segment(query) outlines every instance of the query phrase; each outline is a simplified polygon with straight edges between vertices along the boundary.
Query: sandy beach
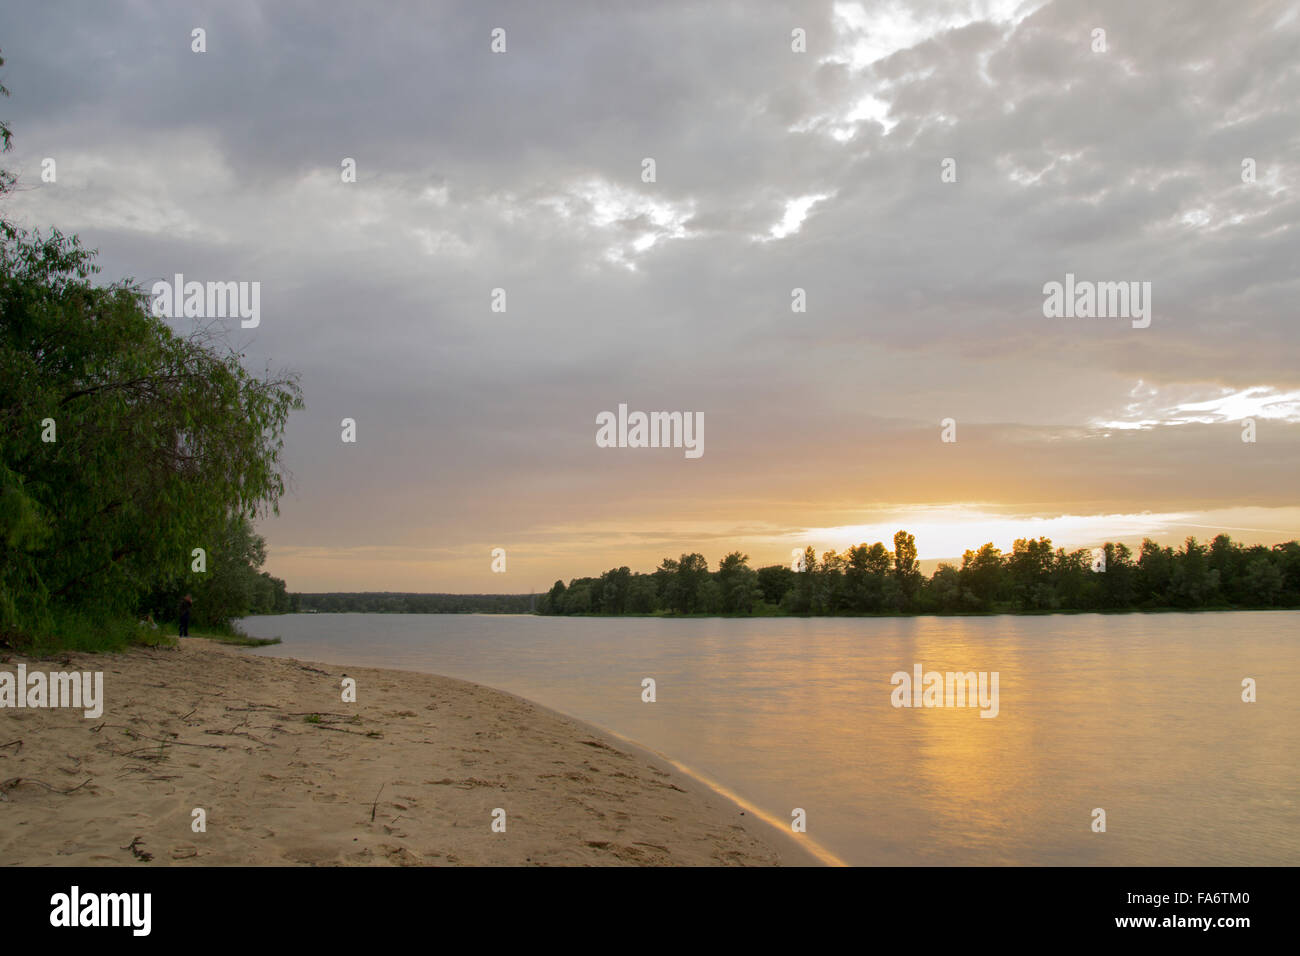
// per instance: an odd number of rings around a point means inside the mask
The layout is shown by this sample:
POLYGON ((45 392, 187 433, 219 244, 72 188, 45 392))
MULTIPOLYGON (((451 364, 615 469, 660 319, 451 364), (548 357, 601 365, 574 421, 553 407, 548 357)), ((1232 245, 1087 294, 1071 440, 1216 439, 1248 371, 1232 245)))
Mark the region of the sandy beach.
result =
POLYGON ((0 860, 9 865, 798 865, 814 863, 799 847, 701 783, 645 752, 513 695, 458 680, 404 671, 354 668, 259 657, 202 639, 182 639, 178 648, 136 649, 121 655, 70 654, 46 661, 14 656, 0 664, 0 671, 103 671, 103 715, 92 720, 72 709, 0 709, 0 860), (343 677, 357 681, 356 703, 341 702, 343 677), (206 814, 206 833, 192 830, 195 808, 206 814), (492 830, 496 810, 504 810, 504 833, 492 830))

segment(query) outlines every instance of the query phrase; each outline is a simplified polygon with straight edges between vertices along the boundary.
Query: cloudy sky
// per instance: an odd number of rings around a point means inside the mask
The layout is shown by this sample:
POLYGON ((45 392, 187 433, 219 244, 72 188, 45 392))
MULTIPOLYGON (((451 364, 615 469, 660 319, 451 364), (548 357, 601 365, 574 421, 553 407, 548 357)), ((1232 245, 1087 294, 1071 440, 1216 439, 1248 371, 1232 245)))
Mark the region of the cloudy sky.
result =
POLYGON ((21 191, 6 202, 10 219, 77 232, 100 251, 105 278, 260 281, 261 326, 225 325, 251 365, 297 369, 307 401, 286 434, 291 491, 260 529, 270 543, 269 569, 296 590, 527 591, 622 564, 648 571, 665 555, 746 550, 756 565, 912 530, 924 559, 1041 533, 1066 546, 1229 533, 1265 544, 1299 536, 1300 388, 1300 6, 1293 2, 1218 0, 608 4, 592 3, 47 2, 0 9, 0 48, 21 191), (677 448, 598 448, 596 415, 624 403, 632 410, 702 412, 705 454, 692 460, 677 448), (1151 325, 1136 329, 1127 317, 1044 317, 1044 286, 1069 274, 1093 282, 1151 282, 1151 325), (507 549, 507 573, 490 572, 494 547, 507 549), (341 441, 343 418, 356 419, 356 443, 341 441), (57 182, 41 182, 44 158, 56 159, 57 182), (356 160, 356 183, 342 182, 343 159, 356 160), (194 28, 206 30, 206 53, 192 51, 194 28), (492 311, 493 289, 506 290, 506 312, 492 311), (805 290, 806 312, 792 311, 793 289, 805 290))

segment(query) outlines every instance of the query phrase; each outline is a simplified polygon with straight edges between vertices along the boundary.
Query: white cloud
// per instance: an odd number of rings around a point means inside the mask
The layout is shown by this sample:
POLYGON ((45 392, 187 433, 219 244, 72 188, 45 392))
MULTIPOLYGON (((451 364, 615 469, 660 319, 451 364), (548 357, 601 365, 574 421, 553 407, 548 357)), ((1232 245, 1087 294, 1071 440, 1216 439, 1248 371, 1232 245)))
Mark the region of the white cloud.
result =
POLYGON ((771 227, 768 235, 755 237, 760 241, 767 241, 783 239, 800 231, 805 220, 813 205, 829 198, 827 194, 815 194, 787 200, 782 220, 771 227))
MULTIPOLYGON (((1146 430, 1158 427, 1192 424, 1211 424, 1239 421, 1246 418, 1256 418, 1300 424, 1300 391, 1283 391, 1271 386, 1255 386, 1243 389, 1219 388, 1212 398, 1190 401, 1162 397, 1162 391, 1139 382, 1132 393, 1136 400, 1126 405, 1123 416, 1115 419, 1094 419, 1091 423, 1094 427, 1105 430, 1146 430)), ((1184 386, 1176 388, 1165 387, 1164 393, 1184 394, 1204 391, 1204 386, 1184 386)))

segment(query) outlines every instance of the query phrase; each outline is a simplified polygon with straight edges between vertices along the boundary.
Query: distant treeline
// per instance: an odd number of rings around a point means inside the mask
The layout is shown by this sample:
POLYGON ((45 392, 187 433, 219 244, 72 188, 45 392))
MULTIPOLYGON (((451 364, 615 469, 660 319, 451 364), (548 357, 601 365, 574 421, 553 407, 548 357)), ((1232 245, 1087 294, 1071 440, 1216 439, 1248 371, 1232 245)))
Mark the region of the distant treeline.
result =
POLYGON ((354 593, 294 593, 289 596, 291 601, 296 602, 296 610, 307 612, 427 613, 446 614, 473 613, 530 613, 537 599, 535 595, 466 594, 373 592, 354 593))
POLYGON ((1099 551, 1054 549, 1049 538, 1015 540, 1012 553, 1004 553, 990 543, 964 554, 960 567, 943 562, 928 579, 919 571, 914 535, 899 530, 892 551, 880 542, 821 554, 808 547, 794 564, 750 568, 747 555, 733 551, 711 572, 703 555, 696 553, 665 559, 654 573, 634 573, 626 567, 556 585, 537 602, 542 614, 733 614, 737 615, 1092 611, 1164 609, 1300 607, 1300 542, 1245 547, 1221 533, 1207 545, 1189 537, 1179 550, 1144 539, 1136 559, 1127 545, 1108 543, 1099 551))

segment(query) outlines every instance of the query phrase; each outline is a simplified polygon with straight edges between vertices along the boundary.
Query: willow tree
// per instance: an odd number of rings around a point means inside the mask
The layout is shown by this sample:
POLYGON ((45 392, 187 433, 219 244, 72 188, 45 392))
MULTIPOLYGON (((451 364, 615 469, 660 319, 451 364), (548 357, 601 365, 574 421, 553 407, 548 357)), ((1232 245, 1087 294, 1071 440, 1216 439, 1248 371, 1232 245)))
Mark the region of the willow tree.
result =
POLYGON ((56 230, 46 235, 21 230, 0 218, 0 551, 0 637, 29 634, 49 628, 52 610, 64 607, 96 616, 133 613, 143 593, 195 574, 195 550, 219 547, 231 518, 275 512, 285 487, 281 461, 283 431, 290 411, 303 405, 295 375, 249 373, 238 356, 207 330, 183 337, 151 314, 145 292, 129 280, 106 285, 93 283, 95 254, 56 230))
POLYGON ((218 548, 230 517, 277 511, 284 484, 281 463, 284 427, 290 411, 303 405, 294 376, 250 375, 236 354, 205 333, 182 337, 150 313, 145 293, 132 284, 92 285, 93 255, 57 232, 44 238, 10 230, 0 246, 0 541, 0 626, 17 631, 39 625, 42 605, 52 602, 104 613, 131 611, 144 591, 195 574, 196 550, 218 548))

